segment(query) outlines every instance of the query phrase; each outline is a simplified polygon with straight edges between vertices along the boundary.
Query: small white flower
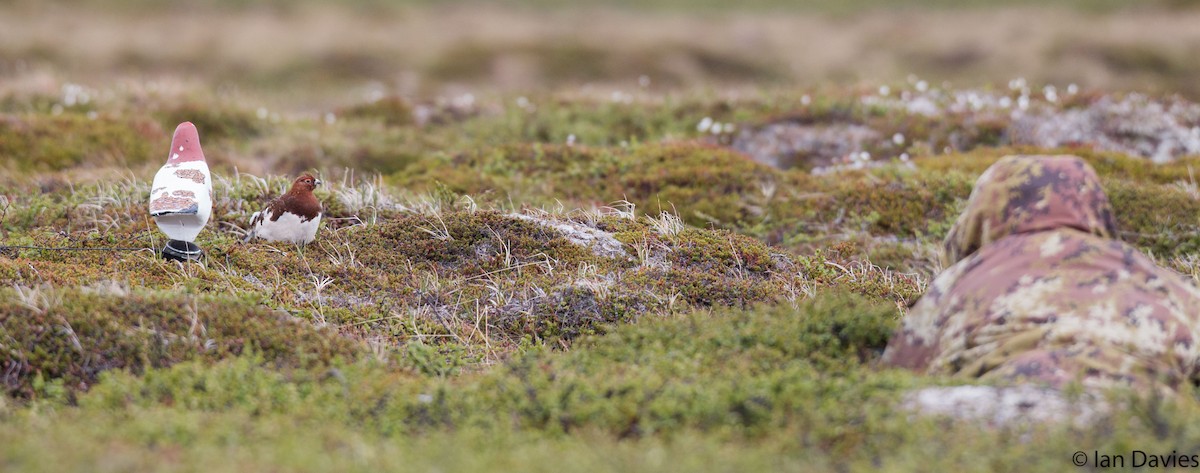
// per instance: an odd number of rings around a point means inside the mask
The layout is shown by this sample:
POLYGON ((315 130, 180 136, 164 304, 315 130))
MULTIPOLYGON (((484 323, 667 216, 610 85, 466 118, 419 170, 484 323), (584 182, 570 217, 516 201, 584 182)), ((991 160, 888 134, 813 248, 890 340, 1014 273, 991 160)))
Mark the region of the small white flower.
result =
POLYGON ((900 133, 895 133, 892 138, 892 142, 897 146, 904 145, 905 141, 906 141, 904 135, 900 133))
POLYGON ((713 120, 709 117, 704 117, 698 124, 696 128, 698 132, 704 132, 708 131, 713 124, 713 120))
POLYGON ((734 124, 732 123, 725 123, 723 126, 723 132, 726 133, 732 133, 735 129, 734 124))
POLYGON ((335 123, 336 121, 336 115, 331 112, 327 112, 324 116, 324 121, 327 125, 331 125, 335 123))
POLYGON ((1048 85, 1043 88, 1043 94, 1046 100, 1050 102, 1054 103, 1058 101, 1058 96, 1056 87, 1052 85, 1048 85))
POLYGON ((899 158, 902 162, 906 162, 909 161, 910 157, 907 153, 901 153, 899 157, 899 158))
POLYGON ((645 88, 649 87, 651 84, 651 79, 646 75, 641 75, 638 79, 638 83, 640 87, 645 88))
POLYGON ((1067 89, 1067 93, 1071 95, 1077 94, 1079 90, 1079 87, 1074 83, 1072 83, 1068 85, 1067 89))
POLYGON ((912 114, 918 114, 930 117, 937 116, 941 111, 937 104, 932 99, 927 96, 921 95, 906 104, 907 111, 912 114))
POLYGON ((886 85, 883 85, 879 87, 878 91, 880 96, 887 97, 890 93, 890 87, 886 85))
POLYGON ((264 107, 259 107, 256 112, 256 115, 260 120, 267 119, 269 115, 269 111, 264 107))
POLYGON ((1029 107, 1030 101, 1029 103, 1029 98, 1027 95, 1023 95, 1018 98, 1017 107, 1021 110, 1025 110, 1029 107))
POLYGON ((98 118, 98 113, 95 111, 89 111, 87 114, 87 118, 90 120, 94 120, 98 118))
POLYGON ((973 111, 977 111, 982 109, 984 105, 984 101, 982 97, 974 93, 968 94, 968 101, 973 111))
POLYGON ((529 104, 530 106, 530 102, 525 96, 521 96, 516 99, 516 102, 517 106, 523 109, 528 108, 529 104))
POLYGON ((1006 109, 1012 107, 1012 98, 1006 96, 999 98, 998 105, 1002 108, 1006 109))
POLYGON ((713 135, 717 135, 721 134, 722 130, 722 124, 719 122, 714 122, 710 130, 713 135))
POLYGON ((801 101, 802 105, 807 105, 811 104, 811 97, 806 94, 801 97, 801 101))
POLYGON ((920 92, 924 92, 928 90, 928 84, 925 80, 921 80, 916 83, 915 88, 920 92))
POLYGON ((86 104, 88 100, 82 86, 68 83, 62 86, 63 98, 63 103, 67 106, 73 106, 77 104, 86 104))
POLYGON ((576 140, 576 136, 573 134, 569 134, 566 140, 566 144, 569 146, 573 146, 575 144, 576 140))

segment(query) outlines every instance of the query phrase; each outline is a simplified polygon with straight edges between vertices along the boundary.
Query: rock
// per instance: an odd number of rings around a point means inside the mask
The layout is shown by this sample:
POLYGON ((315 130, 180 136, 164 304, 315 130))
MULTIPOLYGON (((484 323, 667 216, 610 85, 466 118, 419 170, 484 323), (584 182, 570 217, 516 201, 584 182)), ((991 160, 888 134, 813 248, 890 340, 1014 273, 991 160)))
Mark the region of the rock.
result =
POLYGON ((882 140, 881 134, 868 127, 855 124, 840 124, 822 125, 804 124, 791 121, 781 121, 750 128, 745 128, 733 139, 732 148, 748 155, 757 162, 782 169, 797 167, 810 169, 838 164, 850 156, 858 155, 864 148, 864 143, 882 140))
POLYGON ((566 239, 572 243, 580 246, 589 247, 595 255, 610 258, 626 258, 630 257, 626 251, 623 244, 610 233, 573 222, 562 222, 521 214, 512 213, 510 217, 533 222, 546 227, 552 228, 563 234, 566 239))
POLYGON ((1002 387, 992 386, 956 386, 923 388, 907 393, 901 403, 904 408, 920 415, 943 416, 959 420, 981 422, 997 427, 1006 427, 1022 424, 1060 423, 1069 422, 1080 428, 1089 426, 1109 412, 1110 408, 1104 401, 1090 394, 1082 394, 1076 399, 1069 398, 1058 390, 1027 385, 1002 387))
POLYGON ((1045 110, 1016 117, 1010 125, 1008 133, 1013 144, 1052 148, 1064 146, 1087 146, 1098 150, 1111 151, 1150 158, 1157 163, 1166 162, 1182 156, 1200 154, 1200 105, 1179 102, 1167 103, 1152 101, 1137 93, 1120 99, 1107 95, 1084 108, 1060 110, 1045 110))

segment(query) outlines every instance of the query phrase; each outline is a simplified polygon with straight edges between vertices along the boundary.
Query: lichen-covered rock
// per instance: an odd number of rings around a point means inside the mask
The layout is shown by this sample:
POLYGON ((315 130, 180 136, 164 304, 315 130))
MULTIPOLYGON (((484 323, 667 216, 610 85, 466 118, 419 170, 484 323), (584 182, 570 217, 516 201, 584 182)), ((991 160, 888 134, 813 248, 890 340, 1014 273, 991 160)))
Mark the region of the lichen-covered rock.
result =
POLYGON ((577 245, 588 248, 597 256, 608 258, 626 258, 630 256, 622 243, 615 238, 613 234, 573 222, 558 222, 522 214, 508 214, 514 218, 530 221, 556 230, 562 233, 567 240, 577 245))
POLYGON ((756 161, 777 168, 784 169, 796 167, 811 169, 849 162, 869 144, 881 139, 880 133, 866 126, 855 124, 809 124, 790 121, 780 121, 741 130, 732 141, 731 148, 748 155, 756 161))
POLYGON ((1156 162, 1166 162, 1182 156, 1200 154, 1200 106, 1181 101, 1157 102, 1137 94, 1118 99, 1107 95, 1085 107, 1061 110, 1047 109, 1021 115, 1013 120, 1008 131, 1012 144, 1052 148, 1071 146, 1087 146, 1098 150, 1118 152, 1150 158, 1156 162))

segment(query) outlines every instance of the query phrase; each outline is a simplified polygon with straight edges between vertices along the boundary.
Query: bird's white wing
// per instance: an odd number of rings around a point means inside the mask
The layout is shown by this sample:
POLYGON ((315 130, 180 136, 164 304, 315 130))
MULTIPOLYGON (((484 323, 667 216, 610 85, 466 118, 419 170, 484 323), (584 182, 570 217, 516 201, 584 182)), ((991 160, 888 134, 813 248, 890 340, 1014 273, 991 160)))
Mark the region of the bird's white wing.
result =
POLYGON ((250 241, 255 238, 261 225, 264 214, 267 210, 253 212, 247 231, 246 237, 242 240, 244 243, 250 241))

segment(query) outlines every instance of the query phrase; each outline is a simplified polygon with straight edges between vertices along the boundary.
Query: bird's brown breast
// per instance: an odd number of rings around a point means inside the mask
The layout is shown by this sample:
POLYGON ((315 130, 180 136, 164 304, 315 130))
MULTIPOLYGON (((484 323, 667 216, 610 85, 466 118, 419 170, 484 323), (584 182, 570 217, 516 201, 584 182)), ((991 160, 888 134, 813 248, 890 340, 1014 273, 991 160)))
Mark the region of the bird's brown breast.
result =
POLYGON ((289 192, 272 203, 268 208, 270 215, 270 221, 276 221, 286 212, 291 213, 300 217, 302 222, 312 220, 321 214, 322 206, 320 202, 311 192, 303 193, 297 193, 289 192))

